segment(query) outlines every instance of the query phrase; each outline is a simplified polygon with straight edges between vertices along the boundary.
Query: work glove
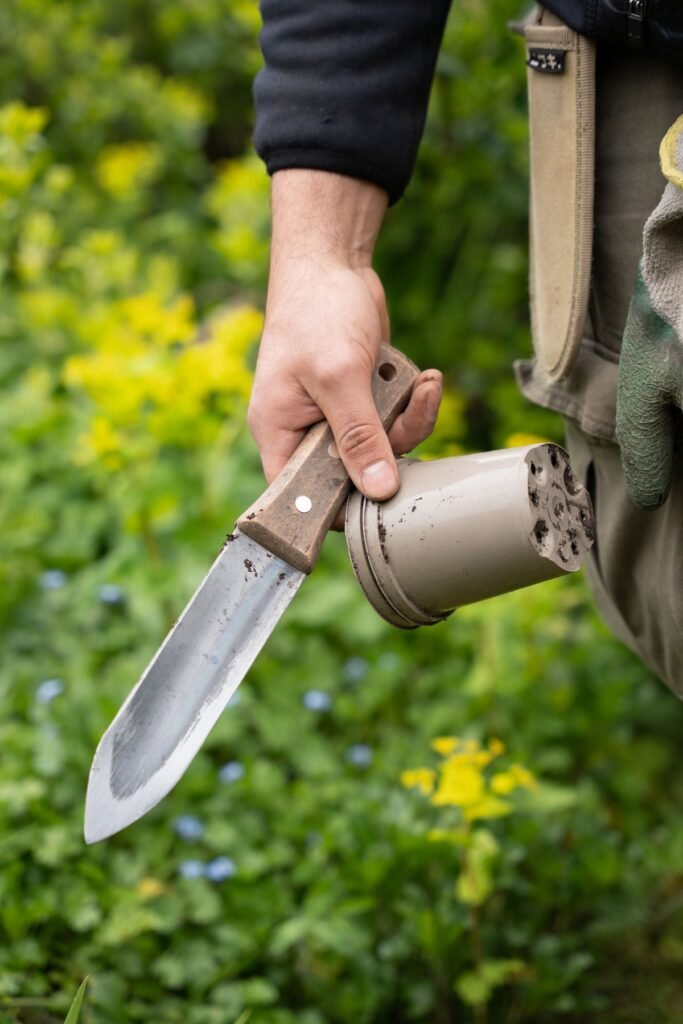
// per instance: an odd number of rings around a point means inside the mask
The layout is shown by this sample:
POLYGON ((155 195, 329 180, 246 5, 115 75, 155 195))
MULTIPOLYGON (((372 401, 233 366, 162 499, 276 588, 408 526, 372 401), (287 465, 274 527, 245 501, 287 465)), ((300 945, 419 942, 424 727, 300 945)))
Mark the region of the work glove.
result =
POLYGON ((675 439, 683 407, 683 115, 676 122, 661 142, 660 155, 663 173, 668 180, 661 201, 645 224, 643 252, 623 338, 618 375, 616 433, 628 490, 635 504, 643 510, 655 510, 666 500, 671 484, 675 439))

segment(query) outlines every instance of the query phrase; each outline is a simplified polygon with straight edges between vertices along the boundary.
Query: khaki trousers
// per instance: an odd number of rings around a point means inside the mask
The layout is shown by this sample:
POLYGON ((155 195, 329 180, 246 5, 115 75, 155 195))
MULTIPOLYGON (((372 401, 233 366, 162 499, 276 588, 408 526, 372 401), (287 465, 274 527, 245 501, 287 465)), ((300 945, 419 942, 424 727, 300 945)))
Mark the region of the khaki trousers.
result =
POLYGON ((533 401, 560 412, 565 416, 567 444, 575 471, 592 495, 596 513, 597 542, 586 569, 600 612, 610 628, 683 700, 683 442, 676 466, 673 488, 664 506, 656 512, 639 512, 628 496, 614 434, 617 371, 621 340, 642 246, 642 232, 645 221, 659 201, 665 183, 659 168, 658 147, 663 134, 683 111, 683 68, 641 55, 598 49, 596 82, 595 195, 592 268, 588 316, 579 352, 568 379, 550 384, 533 361, 516 366, 521 390, 533 401))

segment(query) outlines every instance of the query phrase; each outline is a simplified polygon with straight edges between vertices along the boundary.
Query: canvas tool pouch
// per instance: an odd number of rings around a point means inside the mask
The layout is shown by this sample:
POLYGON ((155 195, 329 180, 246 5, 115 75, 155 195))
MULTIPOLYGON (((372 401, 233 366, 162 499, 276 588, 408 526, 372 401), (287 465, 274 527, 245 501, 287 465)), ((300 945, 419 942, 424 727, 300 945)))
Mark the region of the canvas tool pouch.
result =
POLYGON ((530 288, 532 332, 538 372, 549 384, 566 378, 574 363, 584 334, 590 287, 593 221, 595 134, 595 79, 596 59, 594 42, 570 29, 546 9, 537 6, 522 26, 526 47, 530 125, 531 190, 530 195, 530 288))

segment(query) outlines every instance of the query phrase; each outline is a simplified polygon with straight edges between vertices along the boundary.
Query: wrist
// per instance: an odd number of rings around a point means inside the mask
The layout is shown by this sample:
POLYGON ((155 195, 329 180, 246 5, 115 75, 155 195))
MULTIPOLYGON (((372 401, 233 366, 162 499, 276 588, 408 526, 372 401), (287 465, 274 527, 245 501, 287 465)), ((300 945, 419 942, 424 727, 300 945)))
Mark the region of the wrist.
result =
POLYGON ((377 186, 365 181, 329 172, 303 169, 290 169, 276 172, 272 180, 272 230, 271 269, 276 268, 279 260, 313 259, 354 268, 370 266, 374 249, 388 201, 387 194, 377 186))

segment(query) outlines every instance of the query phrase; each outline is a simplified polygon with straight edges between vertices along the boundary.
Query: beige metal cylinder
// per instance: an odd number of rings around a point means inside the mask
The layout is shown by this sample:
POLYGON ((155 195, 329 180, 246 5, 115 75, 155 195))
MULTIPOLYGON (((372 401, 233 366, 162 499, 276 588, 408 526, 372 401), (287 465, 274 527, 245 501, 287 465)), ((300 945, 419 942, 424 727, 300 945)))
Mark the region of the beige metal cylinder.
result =
POLYGON ((387 502, 375 503, 354 492, 347 505, 346 538, 352 565, 364 592, 377 612, 394 625, 406 628, 438 622, 449 615, 455 608, 577 570, 594 540, 593 514, 589 495, 572 474, 567 453, 555 444, 541 444, 433 461, 399 460, 401 490, 387 502))

